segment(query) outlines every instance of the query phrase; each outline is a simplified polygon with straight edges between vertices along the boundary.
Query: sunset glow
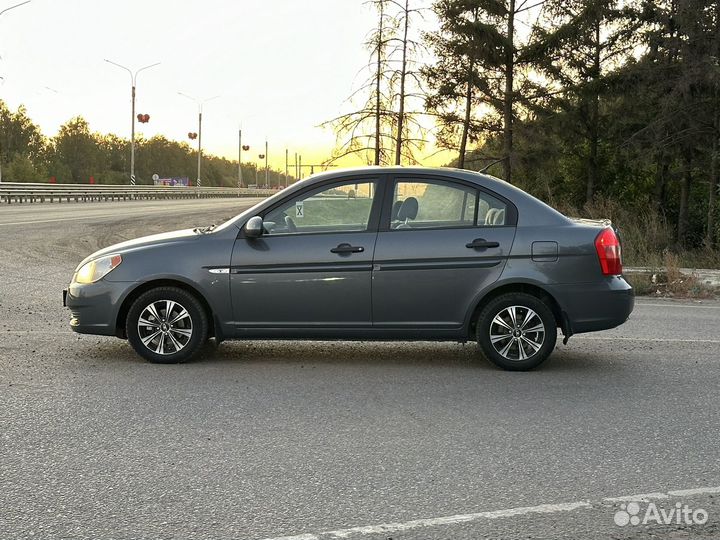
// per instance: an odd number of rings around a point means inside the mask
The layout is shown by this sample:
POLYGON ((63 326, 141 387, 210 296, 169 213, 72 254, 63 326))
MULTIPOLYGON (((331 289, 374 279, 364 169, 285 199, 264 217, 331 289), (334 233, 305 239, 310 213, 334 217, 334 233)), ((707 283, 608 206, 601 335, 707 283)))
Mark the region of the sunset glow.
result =
MULTIPOLYGON (((135 69, 158 61, 162 64, 139 74, 137 88, 137 112, 151 115, 149 123, 137 125, 137 136, 148 138, 158 134, 194 145, 186 133, 197 130, 197 107, 177 93, 181 92, 200 97, 221 96, 204 107, 203 146, 206 152, 237 160, 238 130, 242 126, 243 142, 251 147, 242 161, 258 161, 268 139, 270 167, 284 169, 286 147, 292 164, 297 151, 305 165, 326 162, 335 144, 335 134, 317 126, 347 110, 346 100, 359 82, 358 71, 369 61, 362 44, 375 16, 370 8, 357 0, 315 0, 309 4, 292 0, 212 0, 205 2, 166 0, 129 0, 112 4, 88 0, 35 0, 0 19, 0 96, 12 109, 25 104, 30 117, 51 137, 62 123, 79 114, 87 119, 93 131, 130 137, 130 77, 126 72, 102 61, 106 58, 135 69)), ((447 162, 450 155, 440 154, 422 161, 427 165, 447 162)), ((359 158, 342 159, 341 165, 365 164, 359 158)), ((436 151, 429 144, 420 156, 426 158, 436 151)))

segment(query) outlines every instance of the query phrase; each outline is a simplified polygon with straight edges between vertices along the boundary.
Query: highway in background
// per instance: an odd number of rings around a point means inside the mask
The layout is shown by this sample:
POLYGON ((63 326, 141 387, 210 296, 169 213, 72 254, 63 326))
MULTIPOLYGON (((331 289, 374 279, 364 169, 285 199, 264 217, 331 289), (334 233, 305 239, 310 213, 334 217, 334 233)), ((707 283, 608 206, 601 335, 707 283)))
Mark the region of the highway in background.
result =
POLYGON ((474 344, 434 343, 350 343, 238 342, 206 347, 199 362, 164 367, 145 363, 122 340, 72 334, 60 296, 78 262, 97 248, 142 235, 220 222, 245 209, 252 202, 247 199, 17 206, 0 209, 0 538, 227 539, 256 540, 289 536, 296 540, 356 539, 597 538, 711 538, 719 536, 720 338, 717 331, 720 303, 640 299, 631 321, 617 330, 572 338, 541 369, 528 373, 506 373, 478 357, 474 344), (651 502, 669 511, 678 502, 708 511, 707 525, 617 526, 614 519, 626 497, 644 493, 643 511, 651 502))
POLYGON ((186 212, 188 216, 197 216, 209 219, 224 219, 259 202, 263 198, 232 198, 226 199, 151 200, 145 201, 82 203, 47 203, 41 204, 19 203, 0 207, 0 226, 20 225, 25 224, 30 225, 71 221, 101 222, 149 216, 171 215, 180 216, 186 212))

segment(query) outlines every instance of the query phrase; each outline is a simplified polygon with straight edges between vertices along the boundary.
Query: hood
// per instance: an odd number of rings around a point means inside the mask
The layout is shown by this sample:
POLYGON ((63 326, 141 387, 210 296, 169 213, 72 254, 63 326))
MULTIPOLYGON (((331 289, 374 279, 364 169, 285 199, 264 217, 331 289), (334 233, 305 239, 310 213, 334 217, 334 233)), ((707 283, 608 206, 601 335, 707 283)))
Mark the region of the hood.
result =
POLYGON ((119 253, 120 254, 126 253, 133 250, 145 247, 170 243, 200 236, 194 229, 185 229, 142 237, 112 245, 97 251, 87 257, 78 265, 76 270, 89 261, 100 257, 106 255, 119 253))

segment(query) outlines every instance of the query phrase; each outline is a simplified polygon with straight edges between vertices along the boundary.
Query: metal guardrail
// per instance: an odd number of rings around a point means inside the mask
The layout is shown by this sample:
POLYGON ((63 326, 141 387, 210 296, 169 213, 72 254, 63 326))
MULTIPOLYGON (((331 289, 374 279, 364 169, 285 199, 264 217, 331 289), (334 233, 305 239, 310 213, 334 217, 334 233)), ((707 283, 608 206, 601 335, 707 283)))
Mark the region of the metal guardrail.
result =
POLYGON ((126 185, 19 183, 1 182, 0 187, 0 203, 11 203, 64 202, 88 202, 163 199, 176 199, 234 197, 263 197, 275 194, 276 190, 264 189, 234 188, 220 187, 177 187, 140 185, 132 186, 126 185))

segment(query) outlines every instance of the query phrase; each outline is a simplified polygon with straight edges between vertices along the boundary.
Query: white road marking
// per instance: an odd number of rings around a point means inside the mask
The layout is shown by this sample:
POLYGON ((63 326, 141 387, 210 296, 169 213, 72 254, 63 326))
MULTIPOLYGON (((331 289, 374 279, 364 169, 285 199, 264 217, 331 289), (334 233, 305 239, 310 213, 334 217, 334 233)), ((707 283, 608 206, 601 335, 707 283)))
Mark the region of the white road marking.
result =
MULTIPOLYGON (((322 540, 345 539, 355 535, 386 534, 395 533, 421 528, 445 526, 484 520, 499 519, 530 514, 550 514, 580 510, 593 509, 593 504, 589 501, 577 501, 568 503, 554 504, 544 504, 535 506, 512 508, 499 510, 422 519, 400 522, 354 527, 311 533, 304 533, 293 535, 268 538, 263 540, 322 540)), ((675 497, 710 494, 720 493, 720 486, 669 491, 665 493, 661 492, 654 492, 637 495, 603 498, 602 502, 645 501, 651 499, 664 499, 675 497)))
MULTIPOLYGON (((615 341, 655 342, 699 343, 720 344, 720 340, 702 339, 686 339, 664 338, 657 338, 625 337, 621 336, 615 337, 585 336, 578 335, 571 338, 573 340, 615 341)), ((49 332, 33 330, 7 330, 3 332, 0 330, 0 335, 5 334, 37 334, 44 335, 55 334, 78 335, 78 333, 70 331, 59 331, 49 332)))
POLYGON ((531 507, 524 507, 468 514, 463 514, 433 518, 419 519, 405 522, 391 523, 334 530, 317 533, 307 533, 296 535, 277 537, 265 540, 320 540, 324 538, 331 539, 343 539, 355 534, 365 535, 395 533, 415 529, 471 522, 483 519, 495 519, 535 513, 554 513, 566 511, 571 511, 581 508, 592 508, 588 501, 580 501, 572 503, 539 505, 531 507))
POLYGON ((699 495, 720 493, 720 486, 716 487, 712 487, 678 490, 668 491, 668 494, 674 497, 678 497, 699 495))
MULTIPOLYGON (((38 224, 71 221, 94 220, 102 219, 104 220, 130 217, 145 216, 150 209, 146 209, 148 211, 127 213, 117 213, 102 215, 89 215, 73 217, 26 221, 10 222, 0 223, 0 226, 12 226, 38 224)), ((157 209, 164 213, 171 213, 167 208, 163 209, 157 209)), ((202 211, 205 209, 193 209, 193 211, 202 211)))
POLYGON ((656 492, 652 493, 624 496, 603 498, 603 502, 620 502, 631 501, 646 502, 650 500, 657 499, 665 499, 669 498, 669 495, 665 493, 656 492))
POLYGON ((572 336, 571 339, 580 340, 611 341, 627 341, 650 342, 666 342, 689 343, 701 343, 720 344, 720 340, 704 339, 692 339, 670 338, 653 338, 629 337, 619 336, 615 337, 587 336, 572 336))
POLYGON ((672 303, 662 304, 652 303, 636 302, 634 307, 642 307, 646 306, 651 307, 662 307, 687 308, 710 309, 720 309, 720 306, 701 305, 693 304, 684 304, 672 303))
MULTIPOLYGON (((40 220, 26 221, 14 222, 0 223, 0 226, 11 226, 24 225, 37 224, 58 222, 71 221, 86 220, 91 219, 95 219, 102 216, 83 216, 81 217, 63 218, 40 220)), ((124 217, 135 216, 139 214, 114 214, 111 216, 103 216, 106 217, 124 217)))
MULTIPOLYGON (((220 205, 229 207, 231 209, 240 202, 242 207, 234 209, 239 212, 244 211, 246 203, 248 208, 257 203, 261 199, 239 201, 223 199, 218 203, 200 203, 171 205, 167 206, 161 205, 144 206, 140 208, 135 208, 130 211, 122 212, 113 212, 112 207, 108 207, 108 210, 95 208, 85 210, 89 212, 84 215, 69 217, 19 221, 9 222, 0 222, 0 226, 12 226, 38 224, 70 221, 74 221, 123 218, 128 217, 145 216, 150 211, 154 212, 171 213, 190 210, 199 212, 217 209, 220 205)), ((77 208, 82 212, 83 208, 77 208)))

